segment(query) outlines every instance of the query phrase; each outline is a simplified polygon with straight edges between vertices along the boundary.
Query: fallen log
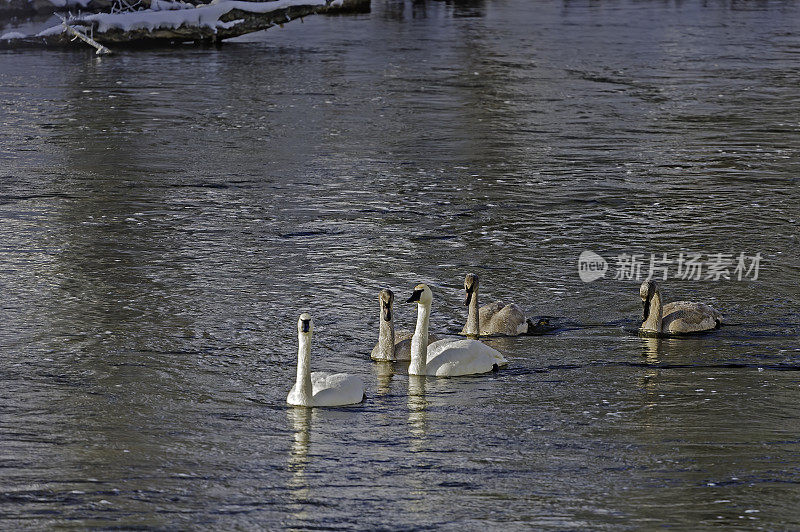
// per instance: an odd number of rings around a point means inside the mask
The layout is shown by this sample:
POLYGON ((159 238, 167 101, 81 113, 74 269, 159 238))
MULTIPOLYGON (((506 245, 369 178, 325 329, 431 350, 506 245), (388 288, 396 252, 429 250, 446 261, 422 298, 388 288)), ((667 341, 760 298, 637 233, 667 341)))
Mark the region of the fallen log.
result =
POLYGON ((74 45, 74 34, 68 27, 76 28, 101 45, 133 45, 189 42, 217 43, 224 40, 283 24, 314 14, 348 12, 369 10, 370 0, 275 0, 260 2, 236 0, 217 0, 209 4, 195 6, 187 3, 152 0, 151 9, 119 13, 105 13, 75 16, 67 19, 64 23, 47 29, 33 36, 26 36, 15 33, 0 34, 0 47, 15 47, 29 45, 64 47, 74 45))

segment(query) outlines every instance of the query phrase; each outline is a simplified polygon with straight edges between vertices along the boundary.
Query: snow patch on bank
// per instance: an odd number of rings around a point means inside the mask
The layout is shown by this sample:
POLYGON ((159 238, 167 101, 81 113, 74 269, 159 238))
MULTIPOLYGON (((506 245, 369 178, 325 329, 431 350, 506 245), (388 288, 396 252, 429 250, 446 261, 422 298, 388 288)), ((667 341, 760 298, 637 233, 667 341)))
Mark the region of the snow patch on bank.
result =
POLYGON ((0 40, 9 40, 26 38, 28 36, 24 34, 19 32, 15 32, 11 31, 13 32, 8 32, 2 35, 0 35, 0 40))

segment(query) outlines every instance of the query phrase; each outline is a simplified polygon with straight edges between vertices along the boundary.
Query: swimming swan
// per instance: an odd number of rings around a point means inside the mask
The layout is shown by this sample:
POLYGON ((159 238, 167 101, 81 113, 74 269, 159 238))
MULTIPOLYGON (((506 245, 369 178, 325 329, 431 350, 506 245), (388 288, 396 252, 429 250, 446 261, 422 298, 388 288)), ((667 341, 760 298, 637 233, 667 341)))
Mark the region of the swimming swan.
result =
POLYGON ((313 320, 309 314, 303 312, 298 321, 299 349, 298 353, 297 380, 287 396, 287 403, 297 406, 311 407, 318 406, 336 406, 360 403, 364 398, 364 383, 360 377, 343 373, 333 374, 318 372, 310 373, 310 348, 313 329, 313 320))
POLYGON ((415 287, 413 294, 406 302, 418 302, 418 316, 416 328, 411 344, 411 360, 408 371, 410 375, 457 376, 489 372, 508 363, 500 352, 477 340, 471 339, 450 340, 446 339, 440 340, 427 346, 429 322, 432 300, 432 292, 426 284, 420 284, 415 287))
MULTIPOLYGON (((371 359, 378 361, 409 361, 411 358, 410 354, 411 340, 414 332, 408 331, 402 331, 395 333, 393 319, 393 309, 394 293, 388 289, 382 289, 379 295, 380 313, 379 338, 371 353, 371 359)), ((428 344, 438 340, 439 338, 430 333, 428 340, 428 344)))
POLYGON ((723 318, 721 313, 707 304, 682 301, 673 302, 662 306, 661 294, 658 286, 653 280, 645 280, 640 287, 640 294, 643 304, 643 322, 640 330, 645 333, 666 334, 682 334, 712 330, 720 326, 723 318))
POLYGON ((505 305, 499 301, 485 305, 479 309, 478 302, 478 295, 479 277, 473 273, 467 273, 464 282, 464 286, 466 293, 465 305, 469 307, 467 321, 460 334, 471 337, 496 335, 513 336, 524 334, 540 334, 548 329, 549 323, 546 319, 539 320, 538 324, 533 324, 531 320, 527 319, 522 309, 516 304, 505 305))

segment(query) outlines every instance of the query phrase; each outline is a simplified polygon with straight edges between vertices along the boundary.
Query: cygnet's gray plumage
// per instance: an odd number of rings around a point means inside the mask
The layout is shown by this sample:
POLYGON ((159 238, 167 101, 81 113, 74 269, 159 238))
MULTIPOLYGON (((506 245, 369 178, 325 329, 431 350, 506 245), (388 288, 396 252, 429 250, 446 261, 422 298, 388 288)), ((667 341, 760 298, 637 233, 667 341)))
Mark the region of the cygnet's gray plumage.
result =
MULTIPOLYGON (((382 289, 379 295, 380 313, 379 338, 371 353, 371 359, 378 361, 411 361, 411 339, 414 331, 403 331, 395 332, 393 320, 393 309, 394 293, 388 289, 382 289)), ((439 339, 436 335, 430 334, 428 340, 429 345, 439 339)))
POLYGON ((707 304, 685 301, 678 301, 663 305, 659 286, 655 281, 645 280, 640 287, 640 294, 643 304, 643 311, 641 331, 645 333, 656 334, 685 334, 712 330, 721 326, 723 317, 719 311, 707 304))
POLYGON ((523 311, 518 305, 512 303, 507 305, 498 300, 478 308, 478 295, 479 277, 473 273, 468 273, 465 278, 464 285, 466 293, 465 305, 469 308, 467 322, 461 332, 462 335, 471 336, 490 336, 494 335, 515 336, 528 333, 533 324, 527 320, 523 311))

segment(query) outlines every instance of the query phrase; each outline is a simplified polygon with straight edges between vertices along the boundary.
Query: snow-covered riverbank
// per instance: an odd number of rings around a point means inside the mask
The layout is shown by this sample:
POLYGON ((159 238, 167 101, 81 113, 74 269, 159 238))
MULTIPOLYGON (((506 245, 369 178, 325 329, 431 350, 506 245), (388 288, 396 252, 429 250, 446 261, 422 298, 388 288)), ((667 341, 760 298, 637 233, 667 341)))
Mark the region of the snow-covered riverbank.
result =
MULTIPOLYGON (((187 41, 216 42, 279 25, 313 14, 337 12, 357 9, 368 10, 370 0, 275 0, 263 2, 251 2, 236 0, 216 0, 208 4, 196 6, 188 3, 153 0, 150 9, 117 13, 103 13, 73 16, 66 19, 64 23, 49 27, 33 35, 28 35, 15 31, 10 31, 0 36, 0 45, 10 46, 26 44, 66 46, 71 43, 76 30, 88 34, 99 43, 106 44, 158 42, 167 41, 183 42, 187 41)), ((84 3, 90 0, 76 0, 84 3)))

